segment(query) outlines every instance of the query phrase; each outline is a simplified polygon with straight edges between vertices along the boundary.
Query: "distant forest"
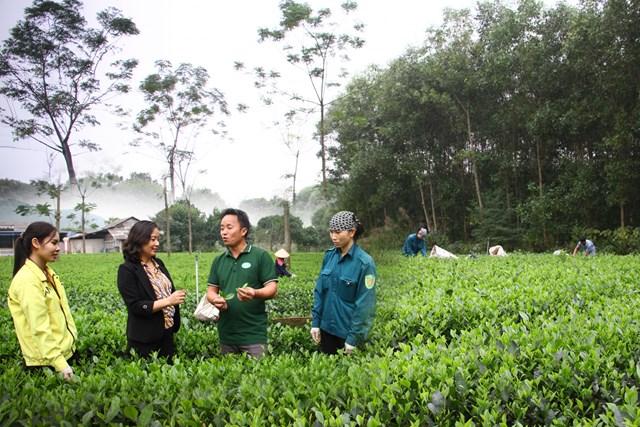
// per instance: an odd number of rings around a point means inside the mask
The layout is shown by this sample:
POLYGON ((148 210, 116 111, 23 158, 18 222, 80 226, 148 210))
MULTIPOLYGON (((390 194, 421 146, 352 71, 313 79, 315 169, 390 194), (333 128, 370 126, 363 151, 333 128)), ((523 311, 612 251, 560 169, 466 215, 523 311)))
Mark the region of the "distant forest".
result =
POLYGON ((480 246, 490 241, 514 249, 546 251, 556 247, 571 247, 582 233, 602 247, 617 239, 610 249, 624 254, 633 238, 637 241, 640 216, 640 11, 636 2, 620 0, 587 0, 576 7, 562 3, 546 9, 540 1, 524 0, 512 5, 502 1, 479 2, 476 11, 449 10, 441 26, 428 30, 424 44, 410 50, 384 68, 374 68, 352 80, 343 97, 331 105, 328 118, 333 144, 329 150, 338 205, 358 211, 371 227, 414 231, 427 224, 434 240, 480 246))

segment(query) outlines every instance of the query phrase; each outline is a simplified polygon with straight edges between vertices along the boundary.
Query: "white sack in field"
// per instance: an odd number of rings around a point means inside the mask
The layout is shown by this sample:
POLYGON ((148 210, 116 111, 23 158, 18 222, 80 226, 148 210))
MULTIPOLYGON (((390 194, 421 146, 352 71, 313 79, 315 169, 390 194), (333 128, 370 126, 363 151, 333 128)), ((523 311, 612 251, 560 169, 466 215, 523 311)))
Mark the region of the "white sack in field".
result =
POLYGON ((442 248, 441 248, 436 245, 434 245, 430 253, 430 257, 443 258, 452 258, 456 259, 459 258, 455 255, 442 248))
POLYGON ((492 256, 507 256, 507 254, 502 247, 503 246, 497 245, 490 248, 489 249, 489 254, 492 256))
POLYGON ((563 250, 557 249, 559 250, 554 251, 553 254, 556 255, 562 255, 564 253, 563 250))

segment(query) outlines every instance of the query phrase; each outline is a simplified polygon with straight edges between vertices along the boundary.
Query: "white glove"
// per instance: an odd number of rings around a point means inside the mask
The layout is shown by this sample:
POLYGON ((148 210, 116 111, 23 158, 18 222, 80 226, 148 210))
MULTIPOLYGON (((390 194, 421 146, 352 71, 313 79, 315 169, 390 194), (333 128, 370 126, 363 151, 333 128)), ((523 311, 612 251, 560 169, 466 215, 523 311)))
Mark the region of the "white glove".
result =
POLYGON ((345 342, 344 351, 345 354, 348 355, 352 354, 353 352, 356 348, 355 346, 349 345, 349 344, 345 342))
POLYGON ((67 367, 60 371, 63 375, 63 377, 66 381, 70 381, 73 379, 74 375, 72 368, 69 366, 67 366, 67 367))
POLYGON ((315 343, 320 343, 320 329, 317 327, 312 327, 311 330, 311 334, 312 338, 315 343))

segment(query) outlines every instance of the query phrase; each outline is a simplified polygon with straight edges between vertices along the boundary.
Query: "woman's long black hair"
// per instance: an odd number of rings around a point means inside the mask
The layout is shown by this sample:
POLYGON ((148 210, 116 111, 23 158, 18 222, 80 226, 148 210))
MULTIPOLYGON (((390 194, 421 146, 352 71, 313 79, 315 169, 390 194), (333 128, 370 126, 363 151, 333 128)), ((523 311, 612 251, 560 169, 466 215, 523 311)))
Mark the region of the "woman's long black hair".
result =
POLYGON ((156 223, 148 220, 142 220, 133 225, 129 232, 127 239, 123 243, 123 255, 125 260, 135 263, 140 263, 140 255, 143 245, 149 242, 152 233, 154 229, 159 229, 156 223))
POLYGON ((13 276, 15 276, 25 263, 29 257, 33 248, 32 241, 35 237, 42 245, 46 238, 57 232, 57 229, 52 224, 42 221, 38 221, 30 224, 24 232, 16 239, 14 247, 14 263, 13 276))

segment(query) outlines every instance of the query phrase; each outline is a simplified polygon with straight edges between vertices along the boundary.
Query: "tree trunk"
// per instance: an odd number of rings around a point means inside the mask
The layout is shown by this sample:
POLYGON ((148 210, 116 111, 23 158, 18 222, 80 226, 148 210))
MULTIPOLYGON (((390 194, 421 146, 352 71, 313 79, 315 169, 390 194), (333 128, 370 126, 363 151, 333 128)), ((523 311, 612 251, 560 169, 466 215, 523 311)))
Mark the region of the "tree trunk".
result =
POLYGON ((190 199, 186 198, 187 205, 188 211, 187 209, 188 229, 188 251, 191 256, 192 252, 192 221, 191 210, 190 199))
POLYGON ((620 220, 621 228, 624 228, 625 226, 625 201, 621 200, 619 203, 620 213, 620 220))
POLYGON ((78 183, 73 163, 73 159, 71 151, 68 142, 68 138, 61 142, 62 153, 65 160, 66 165, 69 176, 69 180, 71 185, 77 185, 78 183))
POLYGON ((433 183, 429 176, 428 184, 429 182, 429 189, 431 205, 432 220, 433 226, 433 232, 437 232, 436 210, 435 209, 435 199, 434 194, 433 183))
POLYGON ((170 185, 169 204, 172 205, 175 203, 175 162, 173 158, 174 157, 172 157, 169 163, 169 171, 170 185))
MULTIPOLYGON (((284 233, 284 240, 285 250, 291 255, 291 248, 292 244, 291 240, 290 223, 290 219, 289 204, 286 200, 283 203, 283 207, 284 213, 283 211, 284 233)), ((286 261, 290 270, 291 267, 291 256, 286 261)))
MULTIPOLYGON (((476 194, 478 202, 480 216, 480 220, 482 220, 483 210, 483 203, 481 195, 479 177, 477 171, 476 160, 475 162, 474 156, 471 156, 472 173, 474 178, 474 182, 476 194)), ((463 104, 456 95, 455 98, 463 110, 465 114, 467 127, 467 131, 468 143, 470 151, 475 155, 475 148, 473 140, 473 136, 471 123, 470 114, 469 110, 463 104)))
POLYGON ((474 179, 474 184, 476 192, 478 203, 480 215, 480 219, 482 220, 483 214, 483 203, 481 195, 479 179, 475 160, 472 160, 472 172, 474 179))
POLYGON ((56 198, 56 209, 55 214, 56 228, 59 233, 60 229, 61 217, 61 190, 60 186, 57 187, 56 198))
POLYGON ((423 211, 424 216, 427 226, 429 230, 433 230, 433 227, 431 223, 430 225, 430 220, 426 205, 422 183, 422 178, 418 176, 418 183, 421 199, 421 204, 423 211))
POLYGON ((325 135, 325 131, 324 124, 325 120, 324 113, 324 105, 321 101, 320 106, 321 113, 320 130, 320 144, 321 148, 320 153, 321 157, 322 177, 322 193, 325 200, 328 200, 328 190, 326 178, 326 158, 325 135))
POLYGON ((164 191, 165 213, 165 221, 166 241, 165 248, 168 257, 170 257, 171 251, 170 225, 170 213, 168 199, 166 181, 165 177, 164 184, 164 191))
MULTIPOLYGON (((538 175, 539 191, 539 196, 542 202, 543 196, 543 186, 542 165, 541 152, 539 140, 538 138, 534 138, 536 150, 537 171, 538 175)), ((549 247, 548 236, 546 225, 546 221, 543 220, 543 225, 542 223, 543 231, 543 241, 546 249, 549 247)))
POLYGON ((81 220, 82 242, 82 253, 85 254, 86 252, 86 234, 85 213, 85 196, 83 193, 81 197, 82 202, 81 209, 81 220))
POLYGON ((293 176, 292 197, 292 205, 295 206, 296 198, 296 185, 297 173, 299 158, 300 150, 298 150, 295 155, 295 166, 293 176))

